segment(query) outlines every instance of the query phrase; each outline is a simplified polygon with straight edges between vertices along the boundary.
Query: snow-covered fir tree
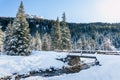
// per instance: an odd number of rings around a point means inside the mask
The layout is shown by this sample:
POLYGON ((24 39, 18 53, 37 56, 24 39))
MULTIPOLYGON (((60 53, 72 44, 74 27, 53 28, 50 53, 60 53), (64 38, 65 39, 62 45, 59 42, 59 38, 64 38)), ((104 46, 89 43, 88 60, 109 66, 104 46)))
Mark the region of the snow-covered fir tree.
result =
POLYGON ((51 41, 52 43, 51 37, 48 33, 47 35, 48 41, 48 50, 51 50, 51 44, 52 46, 51 41))
POLYGON ((3 45, 4 53, 5 51, 7 55, 12 54, 11 52, 10 54, 10 52, 12 48, 11 41, 12 37, 13 29, 11 22, 10 22, 7 27, 6 31, 5 32, 4 43, 4 47, 3 45))
POLYGON ((47 51, 51 50, 51 39, 50 34, 49 36, 46 32, 43 36, 42 41, 42 50, 47 51))
POLYGON ((110 39, 105 37, 103 40, 103 43, 101 45, 101 49, 103 50, 107 50, 112 51, 116 50, 116 49, 112 43, 110 39))
POLYGON ((54 30, 53 40, 53 44, 52 44, 54 48, 54 50, 61 50, 61 31, 60 24, 58 16, 57 19, 55 23, 54 30))
POLYGON ((90 39, 88 43, 89 43, 89 50, 95 50, 95 41, 92 39, 90 39))
MULTIPOLYGON (((23 56, 30 55, 30 51, 31 53, 30 48, 30 38, 29 29, 29 25, 26 19, 24 9, 23 3, 22 1, 19 7, 18 11, 16 15, 16 18, 14 20, 12 26, 11 24, 12 28, 12 31, 10 32, 11 34, 9 39, 7 42, 7 39, 6 39, 4 45, 5 43, 4 50, 8 55, 19 55, 23 56)), ((8 31, 7 33, 8 29, 6 32, 7 35, 8 31)), ((6 38, 7 38, 7 36, 5 37, 6 38)), ((9 37, 9 34, 8 36, 9 37)))
POLYGON ((33 37, 35 36, 31 37, 30 45, 30 49, 33 50, 35 50, 35 37, 33 37))
POLYGON ((3 45, 4 41, 3 43, 4 39, 4 33, 0 28, 0 51, 3 51, 3 45))
POLYGON ((80 38, 77 42, 77 49, 82 50, 82 42, 80 38))
POLYGON ((32 50, 36 50, 40 51, 41 49, 42 44, 41 41, 40 33, 37 31, 34 38, 33 36, 32 39, 32 43, 31 44, 32 50))
POLYGON ((51 29, 51 33, 50 31, 51 37, 51 42, 52 46, 51 44, 51 50, 54 50, 54 39, 55 33, 55 29, 56 25, 55 27, 56 22, 52 23, 54 24, 51 29))
POLYGON ((62 43, 61 47, 62 45, 62 50, 70 50, 71 48, 71 36, 70 31, 66 24, 66 17, 64 12, 63 15, 62 20, 63 18, 62 23, 61 30, 62 38, 61 36, 62 43))
POLYGON ((82 50, 86 50, 87 46, 87 41, 84 35, 82 35, 82 40, 81 38, 82 42, 82 50))

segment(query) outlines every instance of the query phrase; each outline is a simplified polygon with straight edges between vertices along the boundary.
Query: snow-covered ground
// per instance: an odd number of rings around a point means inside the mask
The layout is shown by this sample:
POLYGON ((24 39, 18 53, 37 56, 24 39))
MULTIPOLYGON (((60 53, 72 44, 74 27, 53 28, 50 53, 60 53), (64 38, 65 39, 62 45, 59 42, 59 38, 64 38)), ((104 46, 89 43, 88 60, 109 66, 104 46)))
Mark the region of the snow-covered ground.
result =
POLYGON ((64 74, 59 76, 49 77, 44 78, 39 76, 35 76, 33 78, 33 76, 22 80, 120 80, 120 56, 112 55, 95 55, 100 62, 100 64, 103 66, 94 66, 88 69, 80 71, 79 73, 69 74, 64 74))
MULTIPOLYGON (((47 78, 43 78, 43 80, 62 80, 60 79, 65 80, 119 80, 120 78, 120 72, 119 74, 120 70, 120 62, 119 64, 120 60, 120 56, 106 55, 96 55, 98 59, 102 65, 103 66, 95 66, 85 70, 80 71, 79 73, 71 74, 66 74, 59 76, 51 77, 47 78)), ((38 76, 36 77, 32 77, 33 80, 34 80, 34 78, 37 80, 39 80, 39 77, 38 76)), ((27 79, 25 80, 27 80, 31 79, 29 78, 27 79)))
MULTIPOLYGON (((60 52, 62 53, 55 52, 51 52, 37 51, 33 51, 31 56, 25 56, 27 57, 19 56, 11 56, 1 55, 0 58, 0 77, 3 77, 7 75, 12 75, 13 73, 17 73, 21 74, 29 72, 29 71, 43 69, 41 70, 49 69, 51 67, 57 68, 61 68, 66 65, 62 62, 55 59, 58 58, 62 58, 66 57, 68 53, 66 53, 60 52)), ((20 79, 23 80, 119 80, 120 78, 120 56, 114 55, 102 55, 94 54, 90 54, 89 55, 94 56, 96 56, 102 66, 94 66, 88 69, 80 71, 79 73, 69 74, 64 74, 59 76, 49 77, 33 76, 30 77, 25 79, 20 79)), ((89 62, 89 60, 81 59, 84 61, 89 62)), ((89 54, 83 54, 83 55, 87 55, 89 54)))
POLYGON ((14 73, 24 74, 30 71, 42 69, 43 70, 48 69, 52 67, 57 68, 62 68, 65 64, 63 62, 56 60, 56 58, 60 58, 63 57, 63 58, 67 56, 67 53, 60 53, 62 54, 55 52, 50 52, 38 51, 34 51, 33 50, 32 55, 28 56, 11 56, 1 55, 0 58, 0 77, 3 77, 7 75, 12 75, 14 73))

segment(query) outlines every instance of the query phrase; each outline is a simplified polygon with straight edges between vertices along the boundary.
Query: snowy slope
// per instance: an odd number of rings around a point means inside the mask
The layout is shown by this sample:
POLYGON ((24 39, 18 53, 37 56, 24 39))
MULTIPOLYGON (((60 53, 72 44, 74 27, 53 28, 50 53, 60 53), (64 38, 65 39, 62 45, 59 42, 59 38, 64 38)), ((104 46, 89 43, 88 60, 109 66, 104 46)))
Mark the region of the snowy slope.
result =
POLYGON ((58 76, 44 78, 37 76, 33 77, 33 76, 22 80, 120 80, 120 56, 110 55, 96 55, 98 59, 102 65, 103 66, 95 66, 85 70, 80 71, 79 73, 71 74, 66 74, 58 76))

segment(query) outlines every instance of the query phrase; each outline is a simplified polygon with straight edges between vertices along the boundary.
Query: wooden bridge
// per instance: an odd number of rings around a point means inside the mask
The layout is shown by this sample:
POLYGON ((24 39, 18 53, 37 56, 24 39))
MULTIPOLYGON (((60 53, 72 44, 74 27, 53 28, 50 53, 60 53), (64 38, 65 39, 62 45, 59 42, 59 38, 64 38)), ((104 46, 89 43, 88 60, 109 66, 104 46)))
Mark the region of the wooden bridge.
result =
POLYGON ((120 51, 109 51, 97 50, 76 50, 78 51, 75 50, 73 51, 69 51, 69 53, 75 53, 88 54, 100 54, 113 55, 120 55, 120 51))

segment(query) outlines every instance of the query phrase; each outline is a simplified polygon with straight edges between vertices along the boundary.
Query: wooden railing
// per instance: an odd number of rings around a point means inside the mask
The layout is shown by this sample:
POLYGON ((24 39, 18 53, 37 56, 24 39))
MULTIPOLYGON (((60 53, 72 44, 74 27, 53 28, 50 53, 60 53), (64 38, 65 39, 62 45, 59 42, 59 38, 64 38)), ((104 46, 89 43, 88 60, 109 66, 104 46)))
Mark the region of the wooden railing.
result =
POLYGON ((76 50, 78 51, 75 50, 73 51, 69 51, 69 53, 76 53, 87 54, 85 53, 90 54, 101 54, 114 55, 120 55, 120 51, 109 51, 97 50, 76 50))

